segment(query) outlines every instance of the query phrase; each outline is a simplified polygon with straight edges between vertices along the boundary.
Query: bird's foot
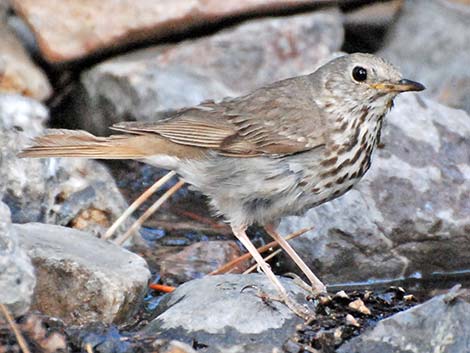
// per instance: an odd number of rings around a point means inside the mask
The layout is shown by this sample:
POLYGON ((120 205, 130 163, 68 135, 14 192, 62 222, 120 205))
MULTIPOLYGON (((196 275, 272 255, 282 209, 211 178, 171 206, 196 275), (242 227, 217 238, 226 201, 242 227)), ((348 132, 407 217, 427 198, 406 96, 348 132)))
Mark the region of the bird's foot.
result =
POLYGON ((310 285, 303 281, 297 274, 291 273, 290 273, 283 274, 288 277, 293 279, 293 283, 295 284, 309 293, 314 297, 316 297, 322 294, 326 294, 327 292, 326 288, 323 284, 315 286, 314 284, 310 285))
POLYGON ((254 285, 249 285, 242 288, 241 292, 247 289, 251 288, 256 290, 255 295, 263 301, 266 305, 274 308, 272 304, 273 300, 284 304, 295 314, 306 321, 308 321, 315 317, 315 314, 308 307, 298 303, 291 298, 287 294, 281 293, 278 295, 271 295, 263 291, 254 285))

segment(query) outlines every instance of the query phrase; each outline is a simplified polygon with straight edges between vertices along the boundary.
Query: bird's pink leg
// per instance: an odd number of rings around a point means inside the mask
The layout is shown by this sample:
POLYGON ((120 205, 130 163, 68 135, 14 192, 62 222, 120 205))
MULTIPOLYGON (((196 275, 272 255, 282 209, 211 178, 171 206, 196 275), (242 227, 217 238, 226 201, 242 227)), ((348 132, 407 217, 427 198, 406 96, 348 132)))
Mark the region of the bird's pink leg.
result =
POLYGON ((311 283, 314 293, 322 293, 326 292, 326 287, 311 270, 305 263, 291 246, 282 236, 278 234, 274 227, 271 225, 267 225, 264 227, 266 231, 274 240, 276 240, 279 244, 305 275, 311 283))
POLYGON ((279 280, 272 271, 269 265, 265 261, 251 241, 246 234, 246 227, 232 227, 233 232, 236 237, 244 246, 252 256, 268 278, 272 283, 275 287, 279 293, 282 302, 286 304, 295 314, 307 320, 312 317, 312 313, 305 307, 293 301, 288 295, 286 290, 279 280))

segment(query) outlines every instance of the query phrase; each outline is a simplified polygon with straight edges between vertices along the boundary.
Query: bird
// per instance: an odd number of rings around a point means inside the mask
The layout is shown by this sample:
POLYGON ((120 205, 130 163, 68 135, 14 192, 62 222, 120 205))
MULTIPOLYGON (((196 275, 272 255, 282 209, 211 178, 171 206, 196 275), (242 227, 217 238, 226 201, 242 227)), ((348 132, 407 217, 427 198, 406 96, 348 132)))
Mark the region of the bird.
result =
POLYGON ((235 236, 250 253, 277 290, 282 301, 299 316, 306 317, 309 310, 294 301, 253 245, 246 233, 248 227, 255 224, 262 225, 295 262, 308 279, 314 293, 326 292, 325 286, 283 237, 275 231, 282 217, 302 214, 312 208, 339 197, 352 188, 370 168, 372 153, 379 143, 384 117, 392 107, 394 98, 402 92, 421 91, 426 88, 420 83, 403 78, 399 70, 382 58, 367 53, 352 53, 333 59, 310 74, 284 79, 257 89, 244 96, 215 101, 205 101, 196 106, 180 109, 163 114, 162 118, 154 122, 119 122, 110 128, 119 133, 104 137, 95 136, 83 130, 49 129, 45 135, 36 137, 32 146, 21 151, 18 157, 81 157, 97 159, 134 159, 157 167, 175 171, 185 182, 209 197, 212 208, 228 222, 235 236))

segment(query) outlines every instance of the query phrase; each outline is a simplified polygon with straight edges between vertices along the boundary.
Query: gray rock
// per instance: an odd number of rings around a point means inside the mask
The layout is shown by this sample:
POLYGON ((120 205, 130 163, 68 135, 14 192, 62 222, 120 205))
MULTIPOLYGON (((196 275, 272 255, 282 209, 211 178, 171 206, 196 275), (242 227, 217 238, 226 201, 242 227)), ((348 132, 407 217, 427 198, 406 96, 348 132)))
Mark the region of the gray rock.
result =
POLYGON ((11 208, 13 223, 44 222, 70 226, 99 233, 103 232, 126 208, 127 204, 117 188, 113 179, 105 167, 95 161, 76 159, 21 159, 16 156, 20 149, 30 144, 30 139, 44 131, 43 125, 48 117, 47 109, 41 104, 31 99, 16 95, 0 95, 0 199, 11 208))
POLYGON ((470 51, 466 49, 470 42, 470 5, 463 2, 447 0, 418 1, 408 0, 405 4, 401 16, 390 35, 388 43, 380 54, 400 66, 402 71, 406 75, 424 83, 427 89, 424 93, 435 98, 442 103, 454 107, 464 109, 470 113, 470 72, 467 67, 470 60, 470 51))
POLYGON ((29 258, 23 249, 19 248, 16 234, 14 230, 11 226, 9 209, 4 203, 0 201, 0 303, 6 304, 14 316, 21 315, 28 310, 31 303, 36 280, 34 273, 34 269, 29 258))
POLYGON ((337 353, 420 353, 424 352, 461 353, 470 351, 470 331, 466 328, 470 327, 470 292, 467 290, 460 293, 451 293, 436 297, 422 304, 378 322, 374 328, 349 341, 338 349, 337 353))
POLYGON ((306 14, 284 17, 253 20, 225 30, 208 37, 187 41, 174 45, 163 45, 136 52, 103 62, 83 74, 81 78, 84 89, 82 94, 84 102, 77 102, 78 122, 82 128, 101 134, 109 133, 108 127, 116 122, 129 119, 146 120, 158 119, 155 113, 197 104, 206 99, 220 99, 226 96, 236 96, 244 94, 262 85, 285 78, 313 71, 316 67, 330 57, 332 53, 339 50, 343 41, 343 29, 339 12, 335 10, 323 10, 306 14))
POLYGON ((470 116, 463 111, 449 108, 415 94, 408 94, 397 99, 396 106, 387 117, 382 133, 384 147, 375 153, 371 169, 355 188, 340 198, 311 210, 304 217, 291 217, 284 220, 280 228, 281 233, 286 234, 307 226, 315 226, 314 230, 292 241, 294 247, 323 280, 330 284, 354 281, 365 281, 377 279, 393 279, 411 275, 425 275, 435 272, 466 270, 470 268, 470 170, 470 116))
POLYGON ((13 229, 17 232, 21 246, 25 249, 31 258, 36 269, 37 283, 33 303, 33 308, 49 315, 58 317, 71 324, 83 324, 93 322, 112 323, 119 323, 124 321, 136 311, 143 298, 150 275, 146 262, 140 257, 112 243, 97 239, 89 234, 63 227, 36 223, 29 223, 23 225, 13 224, 13 229))
MULTIPOLYGON (((160 308, 163 312, 146 327, 141 331, 142 335, 156 336, 161 339, 173 339, 187 343, 195 341, 208 347, 203 349, 205 353, 226 352, 244 352, 271 353, 276 349, 280 350, 285 341, 293 335, 301 319, 296 316, 284 305, 278 302, 266 303, 256 295, 256 290, 248 289, 241 291, 245 286, 253 285, 270 295, 276 295, 275 291, 265 275, 260 274, 242 275, 231 275, 209 276, 188 282, 179 287, 162 302, 160 308)), ((281 278, 282 282, 300 304, 307 294, 289 280, 281 278)))
POLYGON ((6 14, 6 6, 0 2, 0 92, 6 92, 22 94, 40 100, 45 100, 51 96, 52 92, 52 88, 45 73, 32 61, 20 40, 16 36, 7 23, 6 14))

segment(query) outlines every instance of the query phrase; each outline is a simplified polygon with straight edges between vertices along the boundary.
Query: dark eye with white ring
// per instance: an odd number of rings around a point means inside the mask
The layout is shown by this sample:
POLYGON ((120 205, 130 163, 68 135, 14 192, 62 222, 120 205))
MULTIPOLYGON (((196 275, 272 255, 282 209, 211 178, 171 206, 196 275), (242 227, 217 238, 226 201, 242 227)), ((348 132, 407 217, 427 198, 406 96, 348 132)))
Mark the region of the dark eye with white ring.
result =
POLYGON ((366 80, 367 78, 367 70, 364 68, 360 66, 357 66, 353 68, 352 75, 355 81, 356 80, 358 82, 362 82, 366 80))

